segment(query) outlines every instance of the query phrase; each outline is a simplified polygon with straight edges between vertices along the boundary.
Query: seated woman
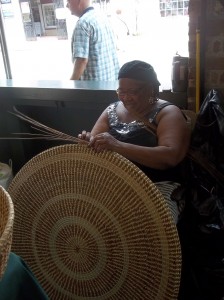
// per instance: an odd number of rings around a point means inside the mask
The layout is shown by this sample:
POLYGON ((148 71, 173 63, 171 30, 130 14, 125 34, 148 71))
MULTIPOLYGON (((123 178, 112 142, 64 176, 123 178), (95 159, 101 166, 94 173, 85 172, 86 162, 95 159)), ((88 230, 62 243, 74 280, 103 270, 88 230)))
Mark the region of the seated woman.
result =
POLYGON ((180 164, 186 156, 190 141, 190 132, 185 117, 178 107, 168 102, 158 98, 159 94, 159 82, 156 74, 152 66, 145 62, 136 60, 127 63, 122 66, 118 74, 119 84, 117 91, 119 101, 111 104, 105 109, 90 132, 83 131, 77 136, 81 139, 89 141, 89 145, 98 152, 105 150, 111 150, 117 152, 131 161, 135 164, 155 183, 166 199, 172 211, 176 223, 177 223, 179 213, 176 201, 172 201, 170 197, 173 191, 180 185, 181 181, 180 164))

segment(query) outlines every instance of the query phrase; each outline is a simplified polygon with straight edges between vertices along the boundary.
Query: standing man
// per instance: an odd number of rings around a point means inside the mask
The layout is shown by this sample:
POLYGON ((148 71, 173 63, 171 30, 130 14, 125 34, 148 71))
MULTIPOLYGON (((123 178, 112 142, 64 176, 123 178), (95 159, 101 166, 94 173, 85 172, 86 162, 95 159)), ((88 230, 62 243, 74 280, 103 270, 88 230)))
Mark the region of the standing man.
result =
POLYGON ((114 34, 107 17, 96 12, 92 6, 90 6, 90 0, 68 0, 67 6, 73 15, 79 17, 72 36, 72 58, 74 66, 72 75, 70 79, 73 80, 93 80, 112 81, 117 80, 119 68, 115 39, 114 34))

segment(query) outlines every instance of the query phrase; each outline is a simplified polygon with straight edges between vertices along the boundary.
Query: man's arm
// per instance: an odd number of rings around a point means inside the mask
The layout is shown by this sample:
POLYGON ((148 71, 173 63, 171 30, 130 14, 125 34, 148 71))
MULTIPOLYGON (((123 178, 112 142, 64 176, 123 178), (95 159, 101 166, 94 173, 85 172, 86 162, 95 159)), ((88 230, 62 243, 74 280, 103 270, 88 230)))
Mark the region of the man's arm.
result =
POLYGON ((86 58, 76 58, 74 64, 73 72, 71 77, 70 80, 79 80, 81 76, 86 68, 87 62, 88 64, 88 59, 86 58))

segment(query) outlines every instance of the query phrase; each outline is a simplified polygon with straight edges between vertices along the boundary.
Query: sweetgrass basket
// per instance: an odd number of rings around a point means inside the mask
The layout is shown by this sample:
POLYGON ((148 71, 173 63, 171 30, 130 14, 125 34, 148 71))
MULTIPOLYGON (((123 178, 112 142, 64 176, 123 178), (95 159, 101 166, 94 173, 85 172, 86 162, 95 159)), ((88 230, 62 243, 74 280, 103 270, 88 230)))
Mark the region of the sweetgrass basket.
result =
POLYGON ((51 148, 39 154, 26 163, 14 178, 9 188, 9 192, 14 202, 16 217, 14 227, 13 244, 12 249, 25 260, 47 293, 50 299, 89 299, 93 300, 114 299, 131 299, 152 300, 177 299, 180 281, 181 259, 180 245, 177 230, 168 207, 158 189, 144 173, 128 160, 118 154, 111 152, 96 153, 85 145, 70 145, 70 144, 51 148))
POLYGON ((0 187, 0 280, 3 275, 6 268, 9 255, 11 249, 12 239, 13 230, 14 214, 14 209, 12 201, 10 196, 6 190, 1 186, 0 187))

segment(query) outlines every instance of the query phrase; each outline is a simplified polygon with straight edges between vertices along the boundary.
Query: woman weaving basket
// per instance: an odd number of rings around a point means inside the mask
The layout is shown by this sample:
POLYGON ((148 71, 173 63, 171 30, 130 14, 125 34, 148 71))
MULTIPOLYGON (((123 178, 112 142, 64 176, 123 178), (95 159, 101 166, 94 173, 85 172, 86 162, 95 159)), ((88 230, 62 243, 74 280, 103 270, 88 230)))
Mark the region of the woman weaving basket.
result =
POLYGON ((180 164, 185 157, 188 150, 190 139, 190 134, 185 117, 179 108, 171 103, 158 98, 159 92, 159 82, 156 74, 152 66, 145 62, 136 60, 127 63, 122 66, 118 74, 119 84, 117 91, 119 101, 113 103, 106 108, 101 115, 90 132, 83 131, 77 136, 81 139, 89 141, 89 146, 99 152, 106 150, 114 151, 124 156, 138 166, 157 186, 162 193, 172 211, 176 224, 180 210, 175 201, 171 200, 171 193, 181 184, 180 164))

